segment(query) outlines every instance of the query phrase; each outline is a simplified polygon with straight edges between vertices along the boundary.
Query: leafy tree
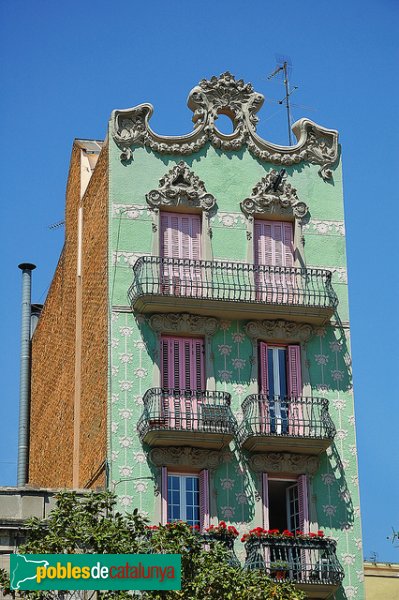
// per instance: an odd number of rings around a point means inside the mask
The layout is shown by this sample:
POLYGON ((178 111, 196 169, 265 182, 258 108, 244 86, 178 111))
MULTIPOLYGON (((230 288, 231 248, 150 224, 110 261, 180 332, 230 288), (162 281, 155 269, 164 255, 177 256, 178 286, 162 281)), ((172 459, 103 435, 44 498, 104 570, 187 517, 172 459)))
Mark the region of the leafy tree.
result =
MULTIPOLYGON (((210 540, 205 549, 203 537, 185 523, 180 522, 154 528, 148 527, 147 522, 135 509, 132 514, 123 515, 115 510, 116 498, 111 492, 91 493, 79 498, 75 492, 63 492, 58 495, 56 506, 47 520, 31 519, 26 522, 27 542, 19 548, 21 553, 104 553, 123 554, 146 553, 176 553, 182 556, 182 591, 149 591, 136 595, 126 591, 99 592, 98 596, 103 599, 110 598, 152 600, 301 600, 306 596, 288 582, 273 583, 262 571, 232 567, 229 563, 231 555, 222 543, 210 540)), ((48 600, 59 595, 54 592, 18 592, 27 598, 48 600)), ((0 588, 9 593, 9 577, 3 570, 0 574, 0 588)))

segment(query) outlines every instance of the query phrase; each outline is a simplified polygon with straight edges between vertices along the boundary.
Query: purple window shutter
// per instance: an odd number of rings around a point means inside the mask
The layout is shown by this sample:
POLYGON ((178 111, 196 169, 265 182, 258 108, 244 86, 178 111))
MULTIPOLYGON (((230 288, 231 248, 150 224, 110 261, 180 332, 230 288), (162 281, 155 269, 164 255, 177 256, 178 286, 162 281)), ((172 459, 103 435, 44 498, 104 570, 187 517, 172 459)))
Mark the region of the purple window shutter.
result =
MULTIPOLYGON (((262 506, 263 528, 267 530, 270 529, 269 506, 269 500, 268 479, 268 475, 265 471, 262 475, 262 506)), ((270 549, 266 547, 264 549, 264 558, 266 566, 270 566, 270 549)))
POLYGON ((167 501, 168 497, 168 474, 167 467, 162 467, 161 470, 161 524, 165 526, 168 521, 168 505, 167 501))
POLYGON ((288 395, 291 397, 300 397, 302 393, 301 360, 300 346, 296 345, 288 345, 288 395))
POLYGON ((269 413, 269 401, 268 396, 269 392, 268 375, 268 345, 264 342, 260 342, 259 347, 259 371, 260 393, 262 397, 259 401, 259 424, 255 423, 255 427, 258 428, 260 433, 265 433, 268 429, 270 424, 269 413))
POLYGON ((207 469, 203 469, 200 473, 199 478, 200 509, 200 528, 202 532, 209 527, 210 518, 209 485, 209 472, 207 469))
POLYGON ((296 345, 289 345, 287 354, 288 370, 288 395, 290 399, 289 406, 289 421, 291 432, 295 435, 303 436, 305 432, 305 423, 303 418, 302 403, 295 401, 302 396, 301 358, 300 346, 296 345))
POLYGON ((268 480, 268 474, 264 472, 262 475, 262 499, 263 507, 262 505, 263 515, 263 529, 270 529, 269 516, 269 503, 268 480))
POLYGON ((309 533, 309 508, 308 485, 308 477, 305 475, 300 475, 298 478, 298 488, 299 510, 299 528, 305 533, 309 533))

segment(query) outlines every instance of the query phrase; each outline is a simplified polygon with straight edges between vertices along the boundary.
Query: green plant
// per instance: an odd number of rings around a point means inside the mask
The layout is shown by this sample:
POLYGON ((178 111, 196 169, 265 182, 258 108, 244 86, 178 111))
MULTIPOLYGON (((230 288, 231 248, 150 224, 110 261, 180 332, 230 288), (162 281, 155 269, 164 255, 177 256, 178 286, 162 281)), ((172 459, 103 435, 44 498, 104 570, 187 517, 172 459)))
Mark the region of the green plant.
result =
MULTIPOLYGON (((26 522, 27 541, 20 549, 20 553, 111 553, 120 554, 143 553, 176 553, 182 556, 182 589, 178 591, 148 591, 138 595, 129 592, 99 592, 98 597, 104 600, 109 598, 153 600, 303 600, 305 595, 288 582, 275 583, 269 579, 263 571, 233 567, 228 562, 231 555, 223 544, 215 540, 207 541, 205 550, 203 536, 184 522, 177 522, 162 526, 148 526, 148 521, 135 510, 130 514, 123 515, 115 510, 116 496, 109 492, 95 493, 91 492, 81 498, 72 491, 58 494, 56 506, 47 520, 31 519, 26 522)), ((30 599, 45 600, 56 597, 55 592, 19 592, 19 596, 30 599)), ((9 591, 9 576, 3 571, 0 575, 0 588, 9 591)))

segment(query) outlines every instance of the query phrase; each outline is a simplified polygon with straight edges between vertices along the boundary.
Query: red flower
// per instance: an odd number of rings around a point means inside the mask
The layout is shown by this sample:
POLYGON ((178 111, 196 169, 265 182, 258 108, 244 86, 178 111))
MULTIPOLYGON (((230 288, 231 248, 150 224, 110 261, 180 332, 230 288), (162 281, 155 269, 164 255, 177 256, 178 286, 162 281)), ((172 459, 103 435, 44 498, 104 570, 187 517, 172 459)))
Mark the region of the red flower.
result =
POLYGON ((241 542, 245 542, 247 541, 249 536, 247 535, 249 534, 244 534, 241 539, 241 542))
POLYGON ((303 531, 299 530, 295 530, 297 531, 295 532, 297 536, 302 536, 304 535, 303 531))
POLYGON ((193 526, 193 529, 197 531, 201 530, 200 529, 200 526, 197 524, 193 526))
POLYGON ((273 530, 269 530, 269 534, 274 535, 279 534, 279 529, 271 529, 273 530))
POLYGON ((235 535, 236 536, 238 536, 238 532, 236 528, 233 526, 229 526, 228 528, 228 532, 229 532, 235 535))
POLYGON ((317 536, 322 538, 323 536, 324 538, 324 532, 322 530, 318 530, 320 531, 317 531, 317 536))
POLYGON ((314 538, 318 536, 316 535, 318 534, 310 532, 309 534, 308 534, 310 538, 314 538))
POLYGON ((226 528, 226 523, 224 521, 220 521, 219 526, 220 527, 224 529, 226 528))
POLYGON ((282 535, 289 537, 293 537, 294 534, 290 531, 288 530, 284 530, 282 533, 282 535))

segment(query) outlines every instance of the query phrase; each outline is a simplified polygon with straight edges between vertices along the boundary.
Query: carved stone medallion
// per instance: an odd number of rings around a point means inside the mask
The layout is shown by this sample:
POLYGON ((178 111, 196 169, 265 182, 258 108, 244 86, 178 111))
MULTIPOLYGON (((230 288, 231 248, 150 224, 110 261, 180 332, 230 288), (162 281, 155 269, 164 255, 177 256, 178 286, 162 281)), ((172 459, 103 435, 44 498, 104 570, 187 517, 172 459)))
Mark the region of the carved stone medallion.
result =
POLYGON ((222 453, 217 451, 188 447, 166 447, 162 448, 155 448, 150 451, 149 455, 149 459, 151 463, 158 467, 165 466, 188 466, 200 469, 208 469, 212 470, 216 469, 221 462, 223 457, 222 453))
POLYGON ((193 315, 186 313, 180 314, 154 314, 149 319, 149 325, 156 333, 165 333, 169 332, 176 333, 184 333, 208 335, 213 335, 219 327, 220 323, 218 319, 211 317, 205 317, 193 315))
POLYGON ((209 211, 214 208, 216 201, 213 195, 207 193, 204 184, 194 172, 190 170, 186 163, 181 161, 160 179, 158 189, 150 191, 146 196, 147 202, 151 208, 159 208, 163 206, 169 207, 184 206, 190 208, 197 208, 202 210, 209 211))
POLYGON ((125 110, 115 110, 112 114, 112 137, 121 150, 121 160, 126 161, 133 157, 132 146, 144 146, 163 154, 189 155, 198 151, 208 143, 224 151, 238 151, 245 145, 251 153, 259 159, 279 165, 291 165, 307 161, 321 166, 319 173, 324 179, 330 179, 332 175, 332 167, 338 158, 338 131, 324 128, 307 119, 301 119, 294 124, 292 128, 298 143, 289 147, 276 145, 262 139, 256 134, 257 114, 264 101, 263 95, 255 91, 252 85, 236 78, 227 71, 221 76, 203 80, 189 93, 188 106, 193 112, 194 132, 180 136, 162 136, 154 132, 148 124, 153 112, 153 106, 147 103, 125 110), (217 120, 220 115, 227 115, 232 121, 233 131, 230 135, 219 132, 217 120))
POLYGON ((268 339, 289 340, 301 342, 307 342, 315 331, 311 325, 281 320, 264 320, 262 321, 254 321, 248 322, 245 328, 248 336, 254 339, 268 339))
POLYGON ((252 455, 249 460, 249 465, 252 470, 256 472, 275 472, 299 474, 305 474, 314 475, 317 471, 319 467, 319 458, 316 456, 311 456, 299 454, 283 453, 264 453, 252 455))
POLYGON ((296 189, 281 178, 281 174, 277 170, 272 170, 263 178, 259 181, 253 189, 251 196, 242 201, 240 205, 242 210, 247 216, 259 214, 277 214, 282 216, 286 215, 301 219, 307 214, 308 208, 306 204, 298 200, 296 189))

